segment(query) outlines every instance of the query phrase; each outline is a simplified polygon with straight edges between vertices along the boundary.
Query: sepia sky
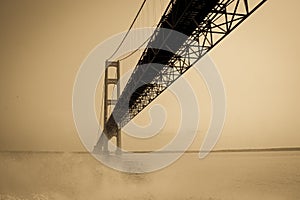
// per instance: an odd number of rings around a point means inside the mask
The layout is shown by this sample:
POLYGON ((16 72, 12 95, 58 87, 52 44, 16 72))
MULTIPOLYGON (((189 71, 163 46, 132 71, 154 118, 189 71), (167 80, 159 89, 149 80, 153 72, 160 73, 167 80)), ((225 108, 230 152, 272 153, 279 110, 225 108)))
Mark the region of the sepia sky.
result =
MULTIPOLYGON (((91 50, 98 44, 114 34, 126 31, 140 6, 142 0, 125 0, 119 1, 99 0, 77 1, 65 0, 46 1, 30 0, 23 1, 17 0, 0 0, 0 50, 1 54, 0 65, 0 89, 1 93, 0 106, 1 115, 0 126, 0 150, 29 150, 78 151, 85 150, 79 139, 73 120, 72 111, 72 91, 77 72, 81 64, 91 50)), ((270 0, 208 54, 218 68, 223 79, 226 90, 227 100, 227 117, 221 137, 215 149, 243 148, 290 147, 300 146, 300 92, 300 62, 299 58, 300 46, 299 32, 300 28, 299 22, 300 16, 298 9, 300 5, 299 1, 293 0, 286 1, 270 0)), ((210 117, 209 96, 203 81, 191 70, 185 76, 192 84, 200 101, 202 123, 197 130, 198 134, 191 148, 195 150, 199 149, 204 137, 210 117)), ((166 127, 160 131, 164 139, 155 138, 161 142, 157 147, 161 146, 173 133, 178 120, 177 111, 170 102, 173 97, 167 92, 155 102, 164 105, 169 112, 166 127)), ((145 149, 153 147, 153 142, 135 141, 126 142, 126 136, 124 140, 129 149, 145 149)), ((145 113, 135 120, 138 124, 150 121, 145 113)))

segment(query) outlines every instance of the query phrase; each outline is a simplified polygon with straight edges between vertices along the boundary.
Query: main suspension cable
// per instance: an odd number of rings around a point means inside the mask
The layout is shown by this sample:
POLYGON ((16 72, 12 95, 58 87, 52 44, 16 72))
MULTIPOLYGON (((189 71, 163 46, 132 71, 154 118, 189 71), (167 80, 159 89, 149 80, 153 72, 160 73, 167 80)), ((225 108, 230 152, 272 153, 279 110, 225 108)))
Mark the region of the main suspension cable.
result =
POLYGON ((146 2, 146 0, 144 0, 139 10, 130 26, 127 32, 117 48, 114 52, 108 59, 109 60, 116 54, 124 42, 129 33, 138 17, 146 2))

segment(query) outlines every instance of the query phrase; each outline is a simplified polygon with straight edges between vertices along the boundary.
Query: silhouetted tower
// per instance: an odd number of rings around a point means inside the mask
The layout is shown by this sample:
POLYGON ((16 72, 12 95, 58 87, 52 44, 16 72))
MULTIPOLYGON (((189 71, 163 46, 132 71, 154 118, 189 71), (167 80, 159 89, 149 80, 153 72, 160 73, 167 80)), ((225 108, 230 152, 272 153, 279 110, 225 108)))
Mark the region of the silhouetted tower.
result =
POLYGON ((108 61, 108 59, 105 63, 104 89, 104 97, 103 116, 104 134, 101 135, 98 143, 96 146, 98 147, 93 151, 98 152, 107 152, 108 154, 108 142, 112 137, 116 137, 116 144, 119 150, 121 147, 121 129, 116 126, 112 128, 112 127, 108 130, 105 126, 109 117, 111 114, 110 112, 116 104, 118 99, 120 95, 120 62, 118 61, 108 61), (115 134, 112 135, 107 132, 111 130, 110 129, 113 129, 115 134), (116 90, 116 96, 113 95, 114 89, 116 90))

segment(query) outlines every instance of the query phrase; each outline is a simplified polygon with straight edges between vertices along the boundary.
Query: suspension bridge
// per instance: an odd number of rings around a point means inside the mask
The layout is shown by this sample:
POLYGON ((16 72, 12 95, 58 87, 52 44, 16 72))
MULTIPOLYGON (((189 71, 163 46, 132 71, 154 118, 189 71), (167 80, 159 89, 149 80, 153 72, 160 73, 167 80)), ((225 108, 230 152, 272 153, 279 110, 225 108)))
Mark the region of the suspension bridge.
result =
MULTIPOLYGON (((105 63, 104 92, 103 119, 104 126, 103 131, 94 148, 95 153, 108 152, 108 141, 116 136, 117 147, 121 148, 121 129, 181 76, 206 54, 212 49, 254 12, 266 2, 266 0, 171 0, 168 4, 159 21, 154 32, 147 42, 148 43, 136 65, 123 91, 120 91, 120 60, 110 60, 120 47, 136 21, 147 0, 144 0, 127 33, 114 53, 105 63), (111 99, 108 93, 108 85, 115 85, 117 92, 117 98, 111 99), (110 78, 108 73, 111 68, 116 68, 116 76, 110 78), (174 33, 180 33, 187 37, 179 37, 174 33), (113 112, 109 112, 109 106, 114 106, 113 112), (173 30, 165 35, 164 29, 173 30), (158 43, 160 48, 156 47, 158 43)), ((129 54, 126 58, 132 54, 129 54)))

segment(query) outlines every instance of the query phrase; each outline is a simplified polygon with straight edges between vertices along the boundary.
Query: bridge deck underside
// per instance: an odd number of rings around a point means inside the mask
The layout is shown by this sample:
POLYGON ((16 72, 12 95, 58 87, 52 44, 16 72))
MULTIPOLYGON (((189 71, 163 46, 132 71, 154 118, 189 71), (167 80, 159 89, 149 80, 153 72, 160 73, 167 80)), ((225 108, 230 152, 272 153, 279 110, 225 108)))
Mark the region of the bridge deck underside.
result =
POLYGON ((160 28, 172 29, 187 36, 183 38, 178 38, 175 42, 173 36, 166 37, 163 32, 158 29, 153 35, 137 64, 114 109, 105 126, 105 133, 110 138, 115 135, 116 129, 124 126, 159 95, 179 77, 243 21, 267 0, 260 0, 258 4, 251 8, 249 6, 249 0, 174 0, 169 4, 157 27, 160 28), (151 46, 156 43, 162 44, 160 50, 151 46), (172 51, 161 50, 162 49, 171 49, 172 51), (239 9, 242 4, 244 10, 239 9))

